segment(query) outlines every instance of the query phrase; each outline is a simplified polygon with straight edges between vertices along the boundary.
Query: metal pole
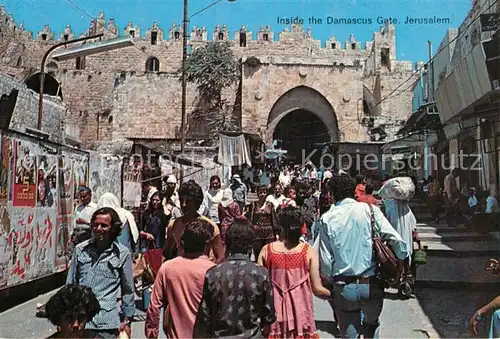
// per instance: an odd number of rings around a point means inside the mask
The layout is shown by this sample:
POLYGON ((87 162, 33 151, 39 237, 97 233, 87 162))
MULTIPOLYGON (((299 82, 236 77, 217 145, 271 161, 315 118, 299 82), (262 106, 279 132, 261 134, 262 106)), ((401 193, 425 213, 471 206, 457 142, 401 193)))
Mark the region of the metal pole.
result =
MULTIPOLYGON (((427 97, 429 102, 434 102, 434 79, 432 49, 432 42, 428 39, 429 62, 429 66, 427 69, 427 87, 428 93, 427 97)), ((431 175, 432 171, 432 166, 429 161, 430 153, 429 140, 429 131, 427 127, 425 127, 424 132, 424 175, 426 179, 431 175)), ((427 110, 427 114, 429 114, 429 105, 425 109, 427 110)))
POLYGON ((429 97, 429 102, 433 102, 434 100, 434 89, 435 91, 434 84, 434 67, 432 47, 432 43, 429 39, 428 43, 429 51, 429 60, 428 77, 428 84, 429 92, 428 99, 429 97))
POLYGON ((431 169, 431 165, 429 161, 430 153, 430 149, 428 140, 429 138, 429 133, 427 129, 425 129, 424 132, 424 139, 425 137, 424 144, 424 179, 428 178, 431 174, 432 170, 431 169))
POLYGON ((99 141, 99 137, 100 123, 100 113, 97 113, 97 129, 96 133, 97 131, 96 135, 97 133, 96 137, 97 141, 99 141))
MULTIPOLYGON (((188 20, 188 0, 184 0, 184 10, 183 33, 183 44, 182 67, 182 99, 181 108, 182 112, 181 121, 181 156, 184 154, 185 144, 186 105, 186 95, 187 97, 186 89, 186 73, 187 49, 188 20)), ((183 181, 183 166, 181 165, 180 185, 183 181)))
POLYGON ((65 41, 54 45, 50 48, 47 51, 43 57, 40 68, 40 77, 39 100, 39 109, 38 114, 37 129, 40 130, 42 129, 43 113, 43 103, 44 105, 43 98, 44 92, 45 72, 46 62, 50 54, 56 49, 60 47, 79 42, 94 39, 99 38, 103 36, 102 32, 101 34, 80 38, 73 40, 69 41, 65 41))
POLYGON ((37 124, 37 129, 40 130, 42 129, 43 109, 43 102, 44 104, 43 98, 44 92, 45 72, 45 66, 47 57, 49 52, 47 52, 43 58, 42 60, 41 69, 39 80, 40 80, 39 95, 39 108, 37 124))

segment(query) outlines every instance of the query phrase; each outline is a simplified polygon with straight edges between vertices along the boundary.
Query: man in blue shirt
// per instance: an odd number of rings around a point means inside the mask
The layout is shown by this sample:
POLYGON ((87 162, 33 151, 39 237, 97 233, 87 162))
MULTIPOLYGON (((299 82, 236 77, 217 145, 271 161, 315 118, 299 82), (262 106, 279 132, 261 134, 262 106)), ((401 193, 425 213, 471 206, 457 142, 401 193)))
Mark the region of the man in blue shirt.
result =
POLYGON ((131 336, 131 322, 135 312, 133 276, 132 271, 132 258, 129 250, 117 240, 121 230, 121 224, 120 217, 114 209, 107 207, 103 207, 94 212, 91 219, 92 238, 77 245, 72 260, 66 283, 68 284, 83 285, 90 287, 99 301, 101 309, 97 315, 86 324, 86 328, 95 334, 107 338, 116 338, 121 330, 131 336), (121 290, 121 315, 117 309, 117 300, 121 290))
MULTIPOLYGON (((371 211, 368 204, 358 202, 354 199, 355 183, 346 175, 333 178, 332 190, 337 204, 331 206, 329 211, 323 214, 320 223, 320 242, 319 247, 321 272, 324 276, 332 278, 335 310, 339 327, 343 338, 357 338, 361 333, 366 338, 378 337, 379 319, 382 310, 384 293, 383 285, 376 277, 376 263, 373 257, 373 244, 371 230, 371 211), (361 311, 364 317, 363 327, 361 323, 361 311)), ((385 217, 377 206, 373 206, 373 211, 375 223, 374 227, 384 241, 386 240, 398 259, 402 273, 404 261, 409 255, 407 245, 385 217)))

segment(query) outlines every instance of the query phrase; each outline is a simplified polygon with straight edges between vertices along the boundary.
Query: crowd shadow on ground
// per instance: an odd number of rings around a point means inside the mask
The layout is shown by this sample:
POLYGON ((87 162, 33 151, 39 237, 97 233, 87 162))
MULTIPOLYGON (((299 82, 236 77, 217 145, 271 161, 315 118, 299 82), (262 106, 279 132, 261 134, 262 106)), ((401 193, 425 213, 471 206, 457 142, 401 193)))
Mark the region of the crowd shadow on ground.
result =
MULTIPOLYGON (((469 321, 476 311, 494 298, 499 292, 457 289, 418 288, 415 292, 416 297, 422 309, 431 322, 434 328, 439 334, 441 338, 472 338, 469 326, 469 321)), ((487 338, 490 320, 489 318, 482 321, 479 325, 479 338, 487 338)))
POLYGON ((316 320, 315 322, 317 330, 323 332, 330 334, 333 338, 340 338, 341 336, 336 323, 333 321, 322 321, 316 320))

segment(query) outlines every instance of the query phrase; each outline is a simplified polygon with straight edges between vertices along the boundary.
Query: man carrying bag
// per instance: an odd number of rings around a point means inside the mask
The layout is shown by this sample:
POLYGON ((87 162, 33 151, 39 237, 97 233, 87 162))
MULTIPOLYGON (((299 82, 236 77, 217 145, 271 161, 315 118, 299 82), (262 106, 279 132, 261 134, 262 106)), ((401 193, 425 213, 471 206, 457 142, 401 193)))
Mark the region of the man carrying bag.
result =
POLYGON ((343 338, 356 338, 362 334, 366 338, 378 337, 379 325, 379 317, 382 311, 384 292, 384 280, 389 282, 397 281, 399 275, 402 271, 404 261, 409 255, 406 244, 384 216, 378 207, 371 207, 365 203, 358 203, 354 198, 355 184, 348 176, 334 177, 333 190, 337 204, 324 214, 321 218, 319 239, 320 269, 323 276, 331 279, 324 279, 325 283, 330 282, 334 297, 335 311, 340 331, 343 338), (361 313, 364 319, 362 324, 361 313))

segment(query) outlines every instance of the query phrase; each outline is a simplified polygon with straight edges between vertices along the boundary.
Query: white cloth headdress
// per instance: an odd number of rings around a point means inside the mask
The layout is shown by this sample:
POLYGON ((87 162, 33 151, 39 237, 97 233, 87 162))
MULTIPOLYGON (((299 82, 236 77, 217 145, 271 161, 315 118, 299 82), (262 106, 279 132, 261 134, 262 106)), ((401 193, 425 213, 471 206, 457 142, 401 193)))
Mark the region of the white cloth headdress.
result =
POLYGON ((107 192, 109 193, 104 193, 101 197, 98 202, 98 208, 107 207, 113 208, 118 214, 123 225, 128 222, 134 243, 138 243, 137 242, 139 238, 139 233, 137 225, 134 217, 132 213, 121 207, 118 198, 114 194, 107 192))

